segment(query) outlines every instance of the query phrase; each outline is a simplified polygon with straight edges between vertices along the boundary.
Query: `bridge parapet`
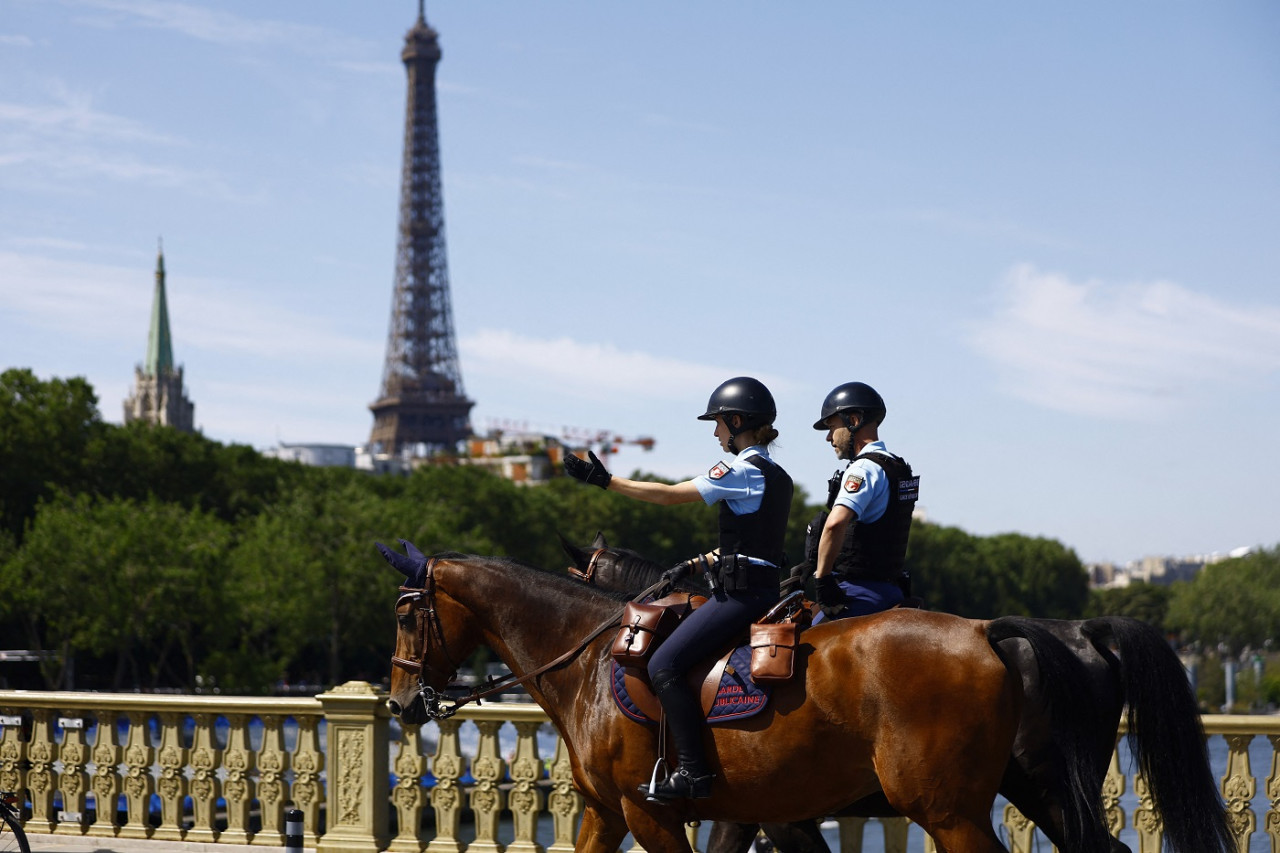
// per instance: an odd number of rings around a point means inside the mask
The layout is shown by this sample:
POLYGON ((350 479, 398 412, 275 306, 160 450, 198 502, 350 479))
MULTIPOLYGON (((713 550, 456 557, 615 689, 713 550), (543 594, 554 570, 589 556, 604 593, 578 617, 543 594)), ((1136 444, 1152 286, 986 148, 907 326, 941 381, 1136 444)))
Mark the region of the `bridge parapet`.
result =
MULTIPOLYGON (((572 848, 583 799, 573 788, 569 756, 541 710, 532 704, 498 703, 467 707, 449 720, 403 730, 386 709, 385 696, 364 682, 350 682, 315 697, 288 698, 0 691, 0 789, 21 792, 28 802, 24 821, 36 849, 48 840, 98 839, 85 849, 112 850, 112 837, 132 845, 147 839, 224 847, 283 847, 286 808, 302 810, 306 847, 340 853, 568 853, 572 848)), ((1205 716, 1203 720, 1231 822, 1244 850, 1280 850, 1280 716, 1205 716)), ((1162 830, 1142 778, 1135 778, 1123 745, 1113 757, 1103 793, 1110 824, 1136 850, 1161 850, 1162 830)), ((840 853, 932 851, 932 843, 904 819, 883 821, 869 833, 866 820, 840 819, 840 853)), ((1030 823, 1006 804, 995 813, 1010 853, 1030 853, 1045 846, 1030 823)))

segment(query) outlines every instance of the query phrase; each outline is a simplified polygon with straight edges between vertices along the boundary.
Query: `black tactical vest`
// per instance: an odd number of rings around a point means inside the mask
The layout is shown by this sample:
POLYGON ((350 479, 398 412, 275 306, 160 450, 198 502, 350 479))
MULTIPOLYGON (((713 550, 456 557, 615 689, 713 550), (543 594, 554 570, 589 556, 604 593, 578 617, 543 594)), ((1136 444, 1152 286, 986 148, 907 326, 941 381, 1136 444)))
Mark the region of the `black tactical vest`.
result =
MULTIPOLYGON (((903 571, 913 510, 918 499, 919 477, 914 475, 910 465, 904 460, 885 453, 873 451, 855 457, 870 459, 881 467, 889 478, 888 504, 883 515, 874 522, 868 523, 858 519, 846 534, 833 571, 851 579, 890 582, 896 582, 903 571)), ((835 479, 837 488, 830 491, 827 507, 829 511, 834 505, 841 471, 835 479)))
POLYGON ((760 507, 753 513, 737 515, 721 500, 719 511, 719 546, 722 564, 722 582, 727 590, 752 588, 771 584, 776 588, 778 581, 778 570, 746 564, 734 565, 733 554, 759 558, 780 567, 785 563, 784 544, 793 490, 792 479, 781 467, 761 455, 753 455, 746 460, 762 471, 765 478, 765 489, 760 507))

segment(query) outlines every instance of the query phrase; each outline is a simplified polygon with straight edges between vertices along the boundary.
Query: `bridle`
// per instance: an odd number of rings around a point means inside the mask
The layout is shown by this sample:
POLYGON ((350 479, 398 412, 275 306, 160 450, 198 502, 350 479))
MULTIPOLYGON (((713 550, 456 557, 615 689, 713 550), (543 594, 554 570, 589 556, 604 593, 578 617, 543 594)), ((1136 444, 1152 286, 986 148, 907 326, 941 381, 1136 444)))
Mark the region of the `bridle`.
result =
POLYGON ((444 694, 429 686, 423 678, 428 666, 427 660, 433 643, 437 641, 452 670, 445 683, 453 681, 457 674, 458 664, 449 653, 435 602, 435 583, 434 570, 437 560, 433 556, 425 564, 423 587, 419 589, 401 585, 395 607, 397 614, 404 603, 412 604, 419 642, 422 652, 419 660, 406 659, 393 654, 391 663, 417 675, 418 693, 425 703, 429 719, 443 719, 453 714, 457 707, 443 706, 440 701, 446 698, 444 694))
POLYGON ((587 584, 592 584, 597 566, 600 557, 606 553, 608 549, 604 548, 598 548, 592 555, 589 561, 585 572, 580 570, 575 566, 568 566, 568 572, 569 574, 587 584))
MULTIPOLYGON (((457 674, 458 663, 449 652, 436 606, 436 585, 434 571, 438 560, 433 556, 425 562, 423 588, 400 587, 396 610, 406 603, 412 603, 422 653, 417 661, 392 654, 391 663, 417 675, 418 695, 422 698, 428 719, 439 720, 453 716, 461 707, 530 680, 575 658, 605 631, 622 623, 622 611, 596 627, 575 646, 555 659, 521 676, 510 673, 500 678, 490 678, 483 685, 471 689, 466 695, 454 700, 427 684, 424 677, 430 668, 428 659, 433 643, 438 643, 451 668, 447 683, 453 681, 457 674)), ((639 600, 666 585, 666 580, 661 580, 635 597, 639 600)), ((602 553, 603 549, 593 556, 593 562, 602 553)))

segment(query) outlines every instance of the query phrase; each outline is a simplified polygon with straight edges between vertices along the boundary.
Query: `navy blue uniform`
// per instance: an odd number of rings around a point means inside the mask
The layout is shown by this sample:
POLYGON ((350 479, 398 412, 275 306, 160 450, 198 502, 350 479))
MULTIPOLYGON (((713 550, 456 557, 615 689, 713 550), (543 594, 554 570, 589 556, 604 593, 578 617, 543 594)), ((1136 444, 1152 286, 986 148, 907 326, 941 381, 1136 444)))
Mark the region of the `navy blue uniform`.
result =
MULTIPOLYGON (((828 507, 844 506, 856 514, 836 562, 835 573, 846 607, 838 617, 865 615, 892 608, 902 602, 904 595, 897 579, 902 570, 911 514, 918 496, 919 479, 906 462, 888 452, 883 441, 876 440, 867 444, 845 469, 828 507)), ((827 618, 820 613, 813 618, 815 624, 827 618)))
POLYGON ((684 619, 671 636, 662 643, 650 659, 648 670, 651 679, 664 671, 682 674, 703 658, 725 646, 778 601, 778 574, 792 493, 792 479, 770 459, 765 449, 755 445, 740 452, 732 463, 719 463, 706 474, 691 480, 708 506, 721 502, 720 535, 720 567, 711 580, 714 592, 708 601, 684 619))

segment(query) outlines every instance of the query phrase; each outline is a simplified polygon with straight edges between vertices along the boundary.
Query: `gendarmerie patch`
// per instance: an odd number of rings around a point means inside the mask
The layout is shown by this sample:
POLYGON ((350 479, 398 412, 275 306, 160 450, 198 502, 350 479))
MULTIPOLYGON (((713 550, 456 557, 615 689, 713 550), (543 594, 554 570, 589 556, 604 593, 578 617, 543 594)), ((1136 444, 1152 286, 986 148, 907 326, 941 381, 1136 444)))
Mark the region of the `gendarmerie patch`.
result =
POLYGON ((898 500, 903 501, 918 501, 920 476, 911 478, 900 481, 899 486, 898 500))
POLYGON ((730 467, 723 462, 719 462, 709 470, 707 475, 710 479, 715 480, 721 479, 731 470, 730 467))
POLYGON ((861 489, 864 483, 864 478, 861 474, 851 473, 846 476, 843 487, 846 492, 855 493, 861 489))

